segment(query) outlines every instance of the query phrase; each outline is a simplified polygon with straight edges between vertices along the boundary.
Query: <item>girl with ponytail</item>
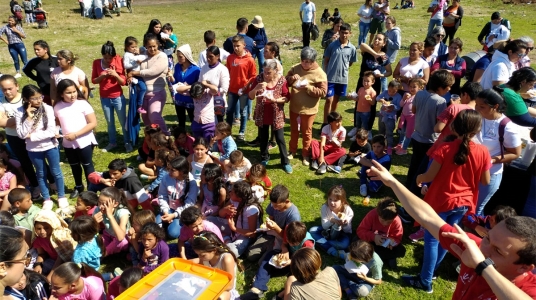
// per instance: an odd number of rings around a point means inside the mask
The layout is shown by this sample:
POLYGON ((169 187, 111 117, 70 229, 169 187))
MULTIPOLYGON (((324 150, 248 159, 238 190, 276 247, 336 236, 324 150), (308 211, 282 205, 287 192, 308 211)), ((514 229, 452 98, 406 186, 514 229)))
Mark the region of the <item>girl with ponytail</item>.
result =
POLYGON ((52 295, 49 299, 54 300, 58 299, 65 300, 69 300, 73 299, 84 300, 105 299, 104 282, 100 274, 95 270, 89 266, 83 263, 66 262, 59 266, 54 272, 51 278, 52 295))
MULTIPOLYGON (((480 131, 482 119, 477 111, 466 109, 458 113, 451 125, 453 136, 450 137, 452 141, 443 143, 429 156, 432 161, 426 173, 418 175, 416 181, 419 186, 423 183, 432 182, 424 199, 439 215, 442 219, 450 225, 458 223, 466 212, 474 212, 478 197, 479 183, 486 185, 490 182, 491 157, 486 147, 482 145, 473 143, 472 138, 480 131)), ((424 236, 424 259, 420 276, 404 276, 404 280, 418 285, 417 281, 421 281, 419 285, 430 291, 433 273, 446 254, 446 250, 439 246, 439 242, 426 230, 424 236)))

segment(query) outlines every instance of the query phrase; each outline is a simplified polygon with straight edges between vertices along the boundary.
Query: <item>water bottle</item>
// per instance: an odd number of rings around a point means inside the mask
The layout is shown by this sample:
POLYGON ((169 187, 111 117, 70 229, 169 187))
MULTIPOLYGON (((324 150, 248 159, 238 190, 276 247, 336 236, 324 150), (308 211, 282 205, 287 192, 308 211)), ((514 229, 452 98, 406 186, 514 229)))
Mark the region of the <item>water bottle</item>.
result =
POLYGON ((419 69, 417 76, 417 78, 422 78, 424 76, 423 71, 423 69, 419 69))

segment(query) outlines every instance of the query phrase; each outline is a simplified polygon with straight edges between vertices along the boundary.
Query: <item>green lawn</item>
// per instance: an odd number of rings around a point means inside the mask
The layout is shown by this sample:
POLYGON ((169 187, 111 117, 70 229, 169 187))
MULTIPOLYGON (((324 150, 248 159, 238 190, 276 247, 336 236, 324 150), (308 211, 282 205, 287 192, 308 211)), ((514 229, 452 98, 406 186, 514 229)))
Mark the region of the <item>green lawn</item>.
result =
MULTIPOLYGON (((134 2, 134 14, 126 13, 125 7, 121 16, 97 21, 81 18, 78 12, 78 3, 74 1, 45 1, 44 7, 49 13, 49 29, 24 28, 27 34, 26 44, 30 58, 34 56, 31 45, 35 40, 44 39, 49 43, 53 54, 61 49, 69 49, 80 57, 76 64, 90 76, 92 60, 100 58, 100 46, 108 40, 114 41, 118 53, 123 54, 123 39, 130 34, 141 40, 146 30, 150 19, 157 18, 163 23, 171 22, 181 44, 190 43, 196 59, 199 52, 204 49, 203 32, 210 29, 217 33, 219 44, 227 37, 236 33, 235 24, 237 18, 243 16, 252 21, 254 15, 262 15, 270 41, 275 39, 281 46, 281 54, 285 71, 299 61, 299 42, 282 47, 283 41, 301 40, 301 30, 298 17, 298 11, 301 1, 290 2, 282 0, 273 0, 268 2, 244 0, 170 1, 155 1, 153 5, 134 2)), ((299 158, 291 161, 294 171, 292 175, 285 174, 279 165, 277 150, 272 150, 272 159, 268 169, 273 182, 285 184, 291 190, 291 200, 299 207, 302 218, 308 227, 320 224, 320 208, 325 200, 325 192, 335 184, 344 186, 355 214, 353 225, 354 229, 367 212, 384 196, 394 196, 391 191, 384 189, 377 198, 373 198, 369 207, 363 207, 356 174, 357 167, 345 166, 341 174, 328 173, 320 177, 301 165, 299 158)), ((418 273, 423 251, 422 244, 411 244, 406 237, 403 242, 407 245, 407 254, 399 263, 398 270, 384 270, 383 284, 374 289, 368 299, 450 299, 455 286, 456 274, 451 265, 453 258, 448 256, 440 269, 440 276, 434 284, 434 293, 430 295, 408 288, 402 287, 400 277, 403 273, 418 273)), ((466 13, 457 35, 465 42, 464 53, 479 48, 476 37, 494 10, 500 10, 503 16, 511 21, 513 29, 513 37, 524 35, 536 36, 536 22, 532 17, 536 12, 535 5, 504 5, 499 1, 473 0, 462 3, 466 13)), ((417 2, 417 8, 409 10, 391 10, 402 30, 403 47, 397 58, 406 57, 408 46, 412 41, 423 40, 427 29, 429 14, 425 12, 428 1, 417 2)), ((356 12, 362 2, 341 0, 328 3, 317 2, 318 21, 324 7, 339 8, 345 21, 350 23, 354 29, 351 41, 356 44, 358 29, 356 12)), ((100 149, 95 149, 94 160, 97 170, 105 170, 109 161, 119 157, 125 159, 133 166, 137 166, 135 152, 127 154, 121 149, 111 153, 101 153, 100 149)), ((106 126, 98 98, 90 99, 98 118, 97 139, 101 148, 107 145, 106 126)), ((410 156, 394 156, 392 171, 399 180, 404 181, 410 156)), ((246 265, 246 271, 238 276, 238 287, 240 291, 248 291, 257 265, 246 265)), ((14 70, 7 48, 0 49, 0 72, 13 74, 14 70)), ((343 123, 347 128, 351 128, 353 101, 342 101, 339 110, 344 116, 343 123)), ((252 162, 259 162, 259 150, 243 145, 238 146, 252 162)), ((123 267, 128 264, 122 257, 114 256, 105 260, 107 270, 118 266, 123 267)), ((176 124, 175 112, 168 96, 168 103, 163 114, 168 124, 176 124)), ((274 278, 270 283, 269 300, 283 286, 284 278, 274 278)), ((360 61, 351 68, 349 91, 355 90, 360 61)), ((70 169, 65 162, 63 169, 67 187, 72 188, 74 183, 70 169)), ((254 138, 257 131, 253 123, 248 121, 247 140, 254 138)), ((343 262, 324 255, 324 265, 333 265, 343 262)), ((313 133, 318 136, 322 116, 317 116, 313 133)), ((320 53, 320 40, 311 43, 320 53)), ((22 86, 30 82, 24 77, 19 80, 22 86)), ((2 15, 3 20, 7 20, 7 8, 2 15)), ((406 227, 406 235, 412 231, 411 227, 406 227)), ((287 142, 290 129, 286 128, 287 142)), ((321 26, 321 32, 328 27, 321 26)), ((320 112, 324 108, 321 102, 320 112)), ((345 142, 347 148, 351 143, 345 142)))

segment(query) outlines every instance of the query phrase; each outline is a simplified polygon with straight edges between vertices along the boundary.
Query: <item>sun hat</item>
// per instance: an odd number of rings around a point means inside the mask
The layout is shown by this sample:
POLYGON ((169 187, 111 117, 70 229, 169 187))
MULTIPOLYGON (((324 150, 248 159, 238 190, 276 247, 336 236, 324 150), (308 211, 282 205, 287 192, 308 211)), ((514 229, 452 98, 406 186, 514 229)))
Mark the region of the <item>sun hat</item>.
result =
POLYGON ((189 62, 193 65, 197 65, 197 63, 193 60, 191 48, 189 44, 184 44, 177 49, 177 51, 182 53, 189 62))
POLYGON ((257 28, 264 28, 264 25, 262 21, 262 17, 258 15, 256 15, 252 21, 251 24, 257 28))

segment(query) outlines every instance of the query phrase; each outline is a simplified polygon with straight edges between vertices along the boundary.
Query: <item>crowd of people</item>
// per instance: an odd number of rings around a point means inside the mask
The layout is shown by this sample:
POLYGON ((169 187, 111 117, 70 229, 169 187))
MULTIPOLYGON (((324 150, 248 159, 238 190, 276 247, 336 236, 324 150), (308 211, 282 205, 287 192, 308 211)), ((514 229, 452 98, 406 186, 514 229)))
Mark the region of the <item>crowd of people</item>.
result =
POLYGON ((171 24, 152 19, 141 42, 134 36, 125 37, 123 58, 110 40, 101 46, 101 56, 92 63, 91 80, 75 64, 77 56, 67 49, 53 55, 47 41, 39 40, 32 44, 36 57, 26 62, 25 34, 15 15, 0 30, 14 60, 16 76, 5 74, 0 77, 0 126, 4 128, 6 143, 0 143, 0 252, 0 290, 11 299, 113 299, 173 256, 229 272, 234 282, 219 298, 224 299, 259 299, 266 293, 271 276, 288 276, 283 290, 277 291, 275 299, 333 299, 366 297, 382 280, 382 268, 396 269, 405 254, 403 223, 417 223, 420 227, 408 236, 412 241, 425 240, 420 274, 401 276, 404 284, 432 294, 434 276, 448 250, 460 260, 459 279, 452 299, 536 299, 536 238, 536 178, 534 156, 536 113, 534 106, 536 75, 527 54, 534 49, 534 41, 528 36, 510 40, 511 25, 496 12, 477 38, 487 54, 468 71, 466 60, 460 56, 464 44, 456 34, 464 13, 459 1, 433 0, 428 10, 432 14, 426 39, 409 44, 409 56, 397 60, 402 33, 386 1, 366 2, 358 11, 360 21, 357 47, 351 43, 352 29, 337 10, 332 17, 326 9, 321 22, 332 25, 322 36, 322 57, 310 44, 311 29, 316 25, 316 6, 307 0, 299 8, 304 42, 299 62, 284 72, 277 43, 269 40, 261 16, 237 19, 236 32, 218 48, 215 31, 207 30, 203 37, 206 47, 195 61, 190 44, 181 44, 171 24), (345 164, 358 166, 359 191, 365 205, 382 189, 391 188, 397 199, 384 198, 352 229, 354 214, 343 185, 331 186, 320 209, 321 223, 307 229, 286 185, 273 183, 266 168, 270 161, 270 149, 278 146, 281 168, 288 174, 293 174, 292 160, 300 156, 301 164, 320 175, 329 171, 340 174, 345 164), (97 117, 89 98, 91 84, 97 85, 109 139, 102 152, 118 150, 116 115, 120 122, 125 153, 137 151, 140 163, 136 171, 119 157, 109 162, 106 170, 95 170, 93 163, 97 117), (511 207, 487 205, 500 188, 505 170, 515 163, 532 177, 530 185, 517 187, 527 193, 526 204, 517 211, 511 207), (236 276, 242 269, 239 258, 258 264, 251 288, 240 296, 236 286, 236 276), (100 274, 101 258, 117 253, 128 253, 132 267, 100 274), (389 173, 392 155, 406 155, 412 153, 404 186, 389 173), (347 132, 337 105, 342 98, 355 101, 352 128, 347 132), (64 150, 76 184, 68 196, 60 163, 60 150, 64 150), (178 125, 171 128, 162 116, 168 93, 173 99, 178 125), (360 72, 355 92, 347 92, 350 67, 360 60, 360 72), (313 139, 313 126, 322 98, 325 102, 320 137, 313 139), (346 263, 320 269, 323 261, 318 249, 346 263), (259 128, 256 139, 245 142, 245 134, 249 119, 259 128), (246 145, 259 148, 259 158, 247 158, 239 148, 246 145), (21 87, 16 79, 21 77, 20 54, 23 73, 36 83, 21 87), (290 139, 287 150, 284 130, 289 117, 290 139), (53 211, 52 193, 56 193, 58 210, 53 211), (239 126, 238 135, 233 138, 232 126, 239 126), (41 209, 32 203, 43 198, 41 209), (70 207, 68 198, 76 200, 76 207, 70 207), (348 137, 352 141, 348 150, 344 147, 348 137), (128 85, 128 101, 122 91, 128 85), (377 119, 379 132, 372 134, 377 119), (301 155, 297 150, 301 135, 301 155))

